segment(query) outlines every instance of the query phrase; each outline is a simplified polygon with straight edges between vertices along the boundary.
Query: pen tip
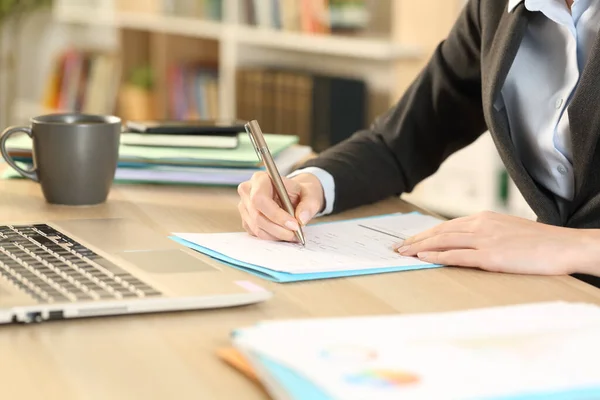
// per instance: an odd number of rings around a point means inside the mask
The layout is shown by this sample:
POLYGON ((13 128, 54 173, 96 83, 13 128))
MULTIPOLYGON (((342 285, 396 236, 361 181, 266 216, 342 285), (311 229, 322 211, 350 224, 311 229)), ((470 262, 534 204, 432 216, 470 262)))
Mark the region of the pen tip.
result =
POLYGON ((296 232, 296 236, 300 244, 305 247, 305 238, 302 232, 300 230, 296 232))

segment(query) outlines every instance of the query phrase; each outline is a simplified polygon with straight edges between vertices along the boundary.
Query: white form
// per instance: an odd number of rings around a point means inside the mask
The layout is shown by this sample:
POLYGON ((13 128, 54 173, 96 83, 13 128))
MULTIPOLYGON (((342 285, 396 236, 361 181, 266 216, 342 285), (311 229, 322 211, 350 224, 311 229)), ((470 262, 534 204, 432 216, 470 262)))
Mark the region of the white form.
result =
POLYGON ((308 273, 371 269, 420 265, 429 264, 412 257, 401 256, 393 250, 393 245, 408 237, 443 222, 436 218, 416 213, 410 213, 310 225, 304 228, 306 247, 294 243, 265 241, 254 237, 244 232, 203 234, 191 233, 175 233, 178 237, 244 263, 286 273, 308 273))
POLYGON ((436 313, 288 320, 258 322, 255 326, 238 330, 233 343, 257 366, 257 357, 266 357, 292 370, 297 376, 307 379, 333 398, 350 400, 443 399, 547 399, 598 399, 600 392, 600 341, 600 307, 592 304, 549 302, 436 313))

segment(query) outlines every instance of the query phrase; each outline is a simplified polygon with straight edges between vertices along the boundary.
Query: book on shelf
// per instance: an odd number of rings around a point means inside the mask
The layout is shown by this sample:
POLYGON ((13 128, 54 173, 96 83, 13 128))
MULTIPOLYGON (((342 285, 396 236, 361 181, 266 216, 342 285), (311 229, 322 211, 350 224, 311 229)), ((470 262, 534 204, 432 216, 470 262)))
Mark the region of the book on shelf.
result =
POLYGON ((99 114, 112 114, 116 105, 116 100, 120 77, 120 59, 118 55, 111 53, 70 48, 59 54, 56 58, 44 92, 44 97, 42 101, 44 108, 50 110, 70 111, 99 114))
POLYGON ((117 10, 123 12, 154 14, 168 15, 180 17, 220 21, 222 17, 223 0, 126 0, 116 2, 117 10))
POLYGON ((190 18, 194 18, 218 21, 222 20, 222 0, 163 0, 163 9, 166 14, 190 18))
POLYGON ((359 31, 365 28, 369 19, 368 7, 365 0, 244 0, 240 3, 241 10, 240 14, 243 21, 249 25, 288 31, 325 34, 352 31, 359 31))
POLYGON ((219 93, 219 79, 217 66, 212 64, 172 64, 168 69, 167 83, 169 103, 169 113, 171 118, 179 120, 196 119, 219 119, 219 113, 218 101, 219 93))
POLYGON ((366 127, 367 90, 366 83, 360 79, 281 69, 256 67, 238 68, 236 80, 237 117, 246 120, 257 119, 265 131, 297 135, 301 144, 311 146, 315 151, 319 152, 347 138, 355 132, 366 127))

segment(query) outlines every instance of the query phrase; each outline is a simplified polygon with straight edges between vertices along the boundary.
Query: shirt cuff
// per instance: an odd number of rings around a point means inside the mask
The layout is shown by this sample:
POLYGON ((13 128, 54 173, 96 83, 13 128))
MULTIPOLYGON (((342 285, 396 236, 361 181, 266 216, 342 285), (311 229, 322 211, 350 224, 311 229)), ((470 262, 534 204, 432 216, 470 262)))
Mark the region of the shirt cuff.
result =
POLYGON ((317 177, 321 184, 323 189, 324 194, 325 206, 322 212, 318 213, 315 217, 326 215, 331 213, 333 209, 335 197, 335 184, 332 175, 328 172, 320 168, 316 167, 308 167, 295 171, 288 175, 288 178, 291 178, 297 175, 304 173, 308 173, 312 174, 317 177))

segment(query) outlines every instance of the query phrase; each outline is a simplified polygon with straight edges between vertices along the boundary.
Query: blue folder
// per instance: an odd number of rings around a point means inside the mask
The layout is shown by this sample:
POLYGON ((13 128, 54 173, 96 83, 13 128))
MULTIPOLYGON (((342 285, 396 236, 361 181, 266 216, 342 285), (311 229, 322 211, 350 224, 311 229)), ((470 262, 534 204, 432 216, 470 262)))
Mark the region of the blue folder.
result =
POLYGON ((260 355, 259 361, 272 377, 276 380, 292 399, 297 400, 309 399, 314 400, 335 400, 320 388, 291 369, 274 361, 269 358, 260 355))
MULTIPOLYGON (((443 265, 435 264, 420 264, 405 266, 393 266, 382 268, 358 270, 333 271, 329 272, 305 273, 295 273, 295 274, 277 271, 266 268, 234 259, 226 255, 172 235, 171 239, 190 248, 207 255, 227 265, 250 273, 259 277, 279 283, 283 283, 324 279, 346 277, 394 272, 441 267, 443 265)), ((374 218, 386 216, 385 215, 366 218, 374 218)), ((332 222, 323 222, 327 224, 332 222)))
MULTIPOLYGON (((292 399, 297 400, 307 399, 316 400, 333 400, 335 399, 316 385, 293 370, 264 356, 258 356, 259 361, 272 377, 276 380, 292 399)), ((584 387, 555 392, 548 392, 526 393, 490 398, 485 398, 485 400, 581 400, 600 399, 600 387, 584 387)))

